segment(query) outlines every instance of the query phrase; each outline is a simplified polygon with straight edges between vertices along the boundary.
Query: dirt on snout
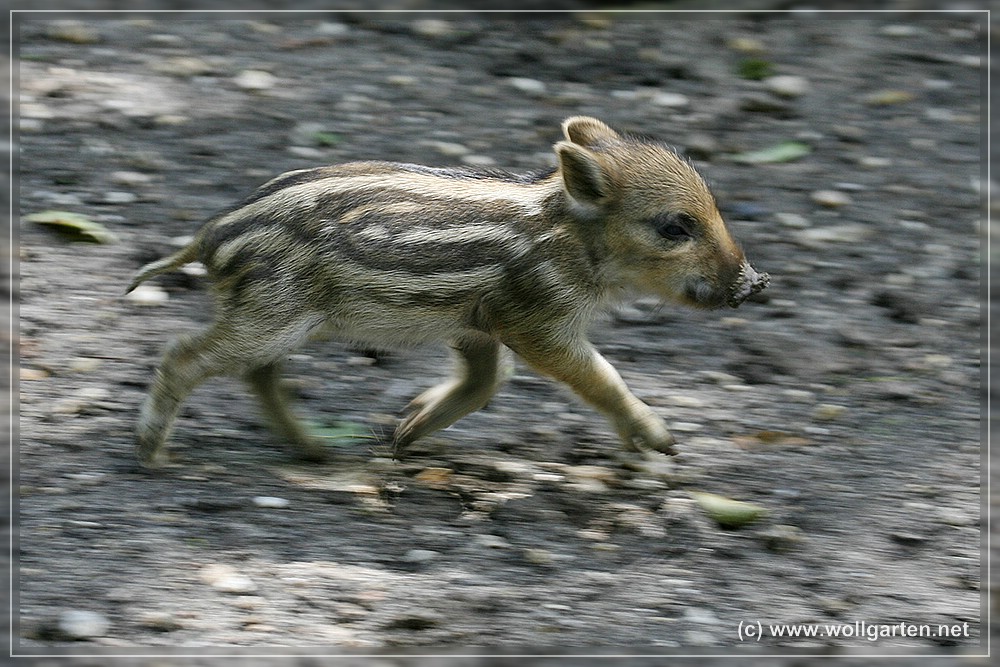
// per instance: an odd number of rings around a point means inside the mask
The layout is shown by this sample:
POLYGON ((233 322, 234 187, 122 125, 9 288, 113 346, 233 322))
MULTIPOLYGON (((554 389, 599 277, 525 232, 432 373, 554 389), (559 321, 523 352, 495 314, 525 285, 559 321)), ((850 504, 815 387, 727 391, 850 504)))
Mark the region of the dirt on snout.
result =
POLYGON ((15 654, 199 654, 208 650, 307 654, 486 651, 742 654, 752 645, 769 653, 981 653, 985 639, 981 539, 987 527, 981 458, 981 271, 985 260, 982 164, 986 24, 982 14, 747 15, 503 14, 394 15, 330 14, 20 16, 16 22, 18 91, 19 439, 16 451, 15 654), (327 436, 333 459, 324 465, 295 462, 264 426, 246 389, 235 380, 211 380, 186 402, 170 444, 174 464, 154 473, 137 467, 132 435, 139 407, 166 342, 211 321, 211 303, 197 267, 156 279, 128 299, 121 294, 140 265, 173 252, 207 217, 282 171, 361 159, 528 170, 550 166, 562 119, 579 113, 670 143, 702 170, 753 267, 771 274, 771 286, 735 310, 691 311, 639 298, 597 322, 591 337, 636 393, 666 420, 677 440, 678 456, 625 457, 605 420, 560 386, 520 364, 488 407, 392 459, 384 442, 409 400, 448 374, 445 346, 383 353, 336 343, 314 343, 290 356, 286 377, 299 411, 327 436))

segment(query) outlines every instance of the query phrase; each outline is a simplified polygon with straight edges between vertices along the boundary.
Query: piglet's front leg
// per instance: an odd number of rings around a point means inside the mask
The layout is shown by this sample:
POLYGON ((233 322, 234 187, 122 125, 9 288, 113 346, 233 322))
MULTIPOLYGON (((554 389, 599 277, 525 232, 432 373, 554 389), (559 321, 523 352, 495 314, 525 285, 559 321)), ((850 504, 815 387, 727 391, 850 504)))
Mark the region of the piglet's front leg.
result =
POLYGON ((587 340, 578 338, 565 341, 534 341, 530 340, 506 341, 508 345, 535 369, 568 385, 580 396, 607 417, 621 438, 624 448, 630 451, 654 450, 667 454, 676 454, 674 447, 675 440, 662 420, 646 405, 632 394, 617 371, 587 340))

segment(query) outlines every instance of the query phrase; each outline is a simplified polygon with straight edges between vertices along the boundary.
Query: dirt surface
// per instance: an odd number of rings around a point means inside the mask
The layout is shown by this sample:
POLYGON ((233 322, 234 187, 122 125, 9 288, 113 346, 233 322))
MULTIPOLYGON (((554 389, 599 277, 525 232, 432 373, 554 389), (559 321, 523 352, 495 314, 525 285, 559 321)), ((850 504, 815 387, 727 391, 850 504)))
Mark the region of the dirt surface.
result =
MULTIPOLYGON (((488 650, 741 654, 752 644, 771 653, 979 652, 987 632, 982 604, 980 377, 983 99, 985 26, 976 17, 952 15, 645 17, 455 15, 439 18, 323 14, 294 16, 23 19, 20 25, 20 215, 56 210, 83 214, 116 235, 115 243, 78 243, 23 218, 20 224, 20 409, 14 653, 93 653, 115 649, 141 654, 277 647, 299 654, 488 650), (592 338, 636 392, 666 419, 680 442, 677 458, 624 459, 605 421, 564 389, 520 366, 489 407, 392 460, 378 441, 332 442, 333 462, 308 466, 293 461, 261 425, 251 399, 237 381, 212 380, 187 402, 171 441, 175 464, 157 473, 139 469, 131 449, 136 411, 166 341, 210 321, 210 303, 197 273, 166 275, 138 302, 121 295, 139 265, 168 253, 207 216, 284 170, 366 158, 528 170, 549 166, 563 117, 592 114, 618 128, 660 138, 693 158, 712 184, 723 212, 756 268, 772 273, 772 288, 737 311, 693 312, 643 299, 620 308, 594 326, 592 338), (767 514, 740 528, 722 528, 696 502, 701 490, 759 505, 767 514), (733 157, 788 141, 804 144, 809 153, 789 162, 751 163, 733 157), (818 624, 818 637, 777 637, 777 624, 818 624), (929 627, 936 636, 887 636, 902 623, 929 627), (739 636, 759 623, 763 638, 739 636)), ((300 411, 321 427, 350 422, 385 437, 409 399, 448 373, 444 347, 380 354, 325 342, 293 355, 287 373, 300 411)))

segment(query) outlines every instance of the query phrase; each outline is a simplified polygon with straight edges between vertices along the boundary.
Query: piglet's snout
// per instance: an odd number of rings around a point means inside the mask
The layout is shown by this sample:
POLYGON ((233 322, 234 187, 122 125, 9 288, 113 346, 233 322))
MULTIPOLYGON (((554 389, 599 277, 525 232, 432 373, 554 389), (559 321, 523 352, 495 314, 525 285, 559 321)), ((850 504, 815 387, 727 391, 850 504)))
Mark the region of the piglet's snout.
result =
POLYGON ((770 276, 766 273, 758 273, 748 262, 744 261, 741 266, 740 274, 734 284, 727 302, 730 307, 735 308, 751 295, 759 292, 765 289, 770 283, 770 276))

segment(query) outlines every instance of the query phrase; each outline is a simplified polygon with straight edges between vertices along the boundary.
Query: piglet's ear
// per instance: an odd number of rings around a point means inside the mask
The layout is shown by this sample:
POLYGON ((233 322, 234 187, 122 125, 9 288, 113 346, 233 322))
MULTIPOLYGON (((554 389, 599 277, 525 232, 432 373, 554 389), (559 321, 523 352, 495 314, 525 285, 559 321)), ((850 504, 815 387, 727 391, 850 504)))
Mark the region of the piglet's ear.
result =
POLYGON ((576 144, 564 141, 556 144, 555 148, 559 162, 560 172, 565 190, 572 200, 586 207, 598 206, 609 196, 611 185, 608 172, 601 162, 599 157, 590 151, 576 144))
POLYGON ((600 120, 591 117, 581 116, 573 116, 564 121, 562 127, 565 137, 571 142, 586 147, 592 147, 599 143, 612 141, 620 139, 620 135, 600 120))

